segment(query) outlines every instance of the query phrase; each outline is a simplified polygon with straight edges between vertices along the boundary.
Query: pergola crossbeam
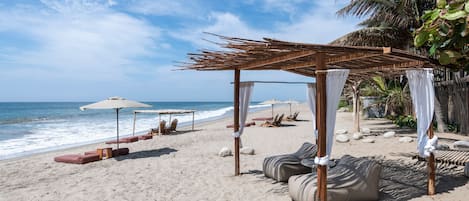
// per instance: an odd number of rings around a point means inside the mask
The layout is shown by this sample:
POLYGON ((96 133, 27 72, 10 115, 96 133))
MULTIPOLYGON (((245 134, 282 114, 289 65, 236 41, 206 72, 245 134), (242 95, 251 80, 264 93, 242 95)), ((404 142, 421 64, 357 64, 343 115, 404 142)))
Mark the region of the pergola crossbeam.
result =
POLYGON ((275 57, 249 63, 245 65, 243 65, 237 66, 238 69, 245 70, 252 69, 263 66, 270 65, 277 63, 280 63, 285 61, 292 60, 312 55, 317 52, 313 51, 300 51, 298 52, 292 52, 281 55, 279 55, 275 57))

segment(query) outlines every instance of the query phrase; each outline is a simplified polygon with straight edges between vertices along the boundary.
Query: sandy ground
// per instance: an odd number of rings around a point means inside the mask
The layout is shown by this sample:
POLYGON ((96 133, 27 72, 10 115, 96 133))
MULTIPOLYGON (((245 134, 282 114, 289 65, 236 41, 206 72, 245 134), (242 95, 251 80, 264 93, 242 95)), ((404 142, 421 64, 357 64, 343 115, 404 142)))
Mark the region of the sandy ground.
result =
MULTIPOLYGON (((299 118, 305 121, 283 122, 291 126, 276 128, 267 128, 256 126, 246 128, 242 139, 245 146, 253 147, 256 151, 256 155, 241 155, 241 176, 234 177, 234 157, 221 158, 216 155, 222 147, 233 148, 232 130, 224 127, 233 121, 229 118, 196 126, 196 131, 189 132, 182 128, 176 135, 158 136, 153 139, 124 145, 132 151, 129 155, 104 160, 83 165, 57 163, 53 161, 53 157, 58 155, 79 153, 107 146, 103 143, 46 153, 20 158, 0 161, 0 200, 68 200, 72 201, 85 200, 115 201, 124 200, 147 200, 158 201, 181 200, 262 200, 285 201, 291 200, 288 194, 288 185, 263 177, 262 168, 263 159, 268 156, 294 152, 304 141, 314 141, 309 112, 305 105, 294 107, 294 111, 300 111, 299 118)), ((369 136, 377 141, 372 144, 352 140, 348 143, 335 143, 333 149, 333 157, 338 158, 345 154, 360 157, 373 157, 384 165, 380 183, 381 200, 466 200, 469 193, 468 179, 462 176, 463 168, 452 166, 438 166, 438 195, 430 197, 425 195, 426 189, 426 171, 424 163, 411 160, 409 156, 416 148, 416 143, 399 143, 398 138, 386 139, 380 135, 385 131, 396 130, 399 136, 416 136, 415 131, 399 130, 386 120, 367 120, 362 122, 363 127, 371 128, 373 136, 369 136)), ((338 113, 336 129, 352 129, 352 113, 338 113)), ((450 134, 442 134, 440 143, 451 143, 452 139, 461 137, 450 134)), ((249 114, 248 119, 269 116, 270 110, 249 114)), ((278 107, 275 112, 288 113, 288 107, 278 107)))

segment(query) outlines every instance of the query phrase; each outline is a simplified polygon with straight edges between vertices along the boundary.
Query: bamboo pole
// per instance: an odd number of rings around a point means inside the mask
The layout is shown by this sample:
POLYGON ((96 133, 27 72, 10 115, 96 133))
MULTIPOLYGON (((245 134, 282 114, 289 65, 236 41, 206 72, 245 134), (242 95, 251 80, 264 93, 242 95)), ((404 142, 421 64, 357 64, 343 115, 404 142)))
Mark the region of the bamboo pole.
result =
POLYGON ((136 120, 136 112, 134 112, 133 125, 133 137, 135 134, 136 120))
MULTIPOLYGON (((234 75, 234 122, 233 126, 234 132, 238 132, 239 130, 239 102, 240 74, 240 70, 236 69, 234 75)), ((239 150, 239 146, 240 142, 239 137, 235 137, 234 141, 235 159, 235 176, 236 176, 240 175, 240 165, 239 150)))
MULTIPOLYGON (((317 99, 316 112, 317 114, 316 123, 318 130, 318 137, 317 144, 318 148, 317 157, 324 157, 326 154, 326 115, 327 107, 326 84, 326 72, 322 71, 320 72, 316 72, 316 88, 317 86, 316 95, 317 99)), ((318 184, 317 194, 320 201, 327 201, 327 166, 317 165, 317 186, 318 184)), ((317 70, 326 70, 327 68, 325 61, 325 57, 324 53, 317 53, 316 59, 317 63, 317 70)))
MULTIPOLYGON (((435 182, 435 157, 433 153, 431 153, 428 159, 428 169, 429 173, 428 174, 428 184, 427 188, 428 192, 427 191, 428 195, 433 195, 436 193, 435 182)), ((429 128, 427 132, 427 134, 430 139, 433 138, 434 134, 433 129, 433 121, 432 121, 429 128)))
POLYGON ((192 132, 194 129, 194 124, 195 116, 195 112, 192 112, 192 132))

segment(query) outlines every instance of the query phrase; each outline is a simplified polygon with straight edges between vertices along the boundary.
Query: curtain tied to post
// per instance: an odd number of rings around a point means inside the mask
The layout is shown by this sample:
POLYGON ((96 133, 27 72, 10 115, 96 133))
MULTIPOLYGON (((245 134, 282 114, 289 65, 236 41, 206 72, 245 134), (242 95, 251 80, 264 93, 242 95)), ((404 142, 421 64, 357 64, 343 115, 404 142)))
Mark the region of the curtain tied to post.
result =
POLYGON ((316 121, 316 84, 310 83, 308 83, 307 86, 307 102, 311 112, 312 112, 312 124, 315 137, 317 140, 318 134, 317 136, 316 121))
POLYGON ((240 91, 239 98, 239 103, 240 101, 239 110, 239 120, 240 118, 239 127, 239 131, 232 134, 233 137, 238 138, 242 135, 244 129, 248 111, 249 107, 250 100, 254 83, 252 82, 241 82, 240 84, 240 88, 239 93, 240 91))
POLYGON ((427 135, 427 132, 431 125, 433 119, 434 111, 434 99, 435 95, 433 83, 433 76, 432 69, 420 69, 416 70, 407 70, 406 73, 409 82, 409 86, 410 90, 415 113, 417 117, 417 147, 420 157, 429 157, 431 153, 435 153, 438 139, 435 135, 431 140, 427 135))
MULTIPOLYGON (((326 156, 318 158, 317 156, 315 159, 315 163, 319 165, 327 165, 329 162, 329 156, 331 156, 331 153, 333 141, 335 124, 336 118, 336 114, 338 107, 339 100, 347 78, 349 73, 349 69, 332 69, 325 71, 327 72, 326 79, 326 95, 327 99, 326 118, 326 156)), ((315 101, 313 107, 310 104, 310 108, 314 108, 313 118, 315 119, 316 106, 315 101)), ((308 92, 308 98, 310 95, 308 92)), ((313 126, 316 126, 315 122, 313 126)), ((313 99, 315 100, 315 95, 313 99)))

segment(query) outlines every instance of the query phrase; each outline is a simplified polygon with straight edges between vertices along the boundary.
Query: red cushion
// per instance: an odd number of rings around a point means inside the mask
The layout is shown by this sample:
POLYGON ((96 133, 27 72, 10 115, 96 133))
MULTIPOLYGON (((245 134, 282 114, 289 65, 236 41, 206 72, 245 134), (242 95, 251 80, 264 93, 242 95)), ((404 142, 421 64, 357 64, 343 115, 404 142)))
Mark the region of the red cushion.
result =
POLYGON ((81 155, 75 154, 59 156, 54 158, 55 161, 58 162, 70 163, 77 164, 83 164, 100 160, 99 157, 99 155, 95 153, 96 154, 81 155))
MULTIPOLYGON (((119 143, 130 143, 138 141, 139 138, 136 136, 132 137, 123 138, 119 139, 119 143)), ((111 141, 107 141, 104 143, 109 144, 116 144, 117 142, 117 140, 113 140, 111 141)))
POLYGON ((153 136, 151 135, 142 135, 137 137, 139 138, 137 139, 141 140, 145 140, 152 139, 153 136))

